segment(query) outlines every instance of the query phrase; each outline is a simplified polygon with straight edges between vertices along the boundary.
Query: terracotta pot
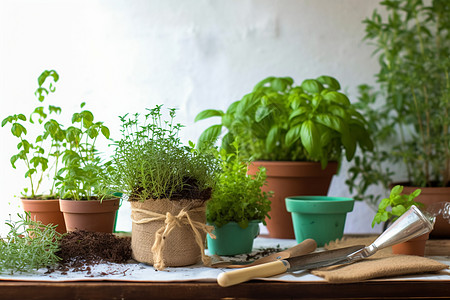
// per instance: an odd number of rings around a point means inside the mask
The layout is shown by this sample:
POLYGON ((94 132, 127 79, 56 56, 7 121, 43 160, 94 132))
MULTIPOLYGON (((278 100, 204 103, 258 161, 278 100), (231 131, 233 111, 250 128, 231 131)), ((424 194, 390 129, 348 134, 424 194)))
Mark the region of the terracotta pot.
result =
MULTIPOLYGON (((422 203, 426 205, 425 206, 433 203, 450 201, 450 187, 426 187, 424 188, 420 187, 422 191, 420 195, 415 200, 422 203)), ((437 216, 434 228, 430 234, 430 238, 450 238, 450 223, 441 216, 437 216)), ((415 187, 407 186, 406 187, 407 183, 398 183, 404 186, 403 193, 408 194, 419 188, 419 187, 415 187)))
POLYGON ((392 251, 394 254, 415 255, 420 256, 424 256, 426 243, 429 238, 429 233, 428 233, 426 234, 425 234, 405 242, 398 244, 392 246, 392 251))
POLYGON ((120 204, 120 198, 114 198, 116 199, 83 201, 65 200, 59 200, 61 212, 63 212, 67 231, 73 231, 77 229, 81 230, 112 233, 114 229, 115 217, 120 204))
POLYGON ((59 200, 57 199, 42 200, 30 199, 21 198, 21 200, 24 211, 29 212, 32 219, 42 222, 44 225, 51 224, 57 225, 56 230, 60 233, 66 233, 66 228, 63 213, 60 211, 59 200))
POLYGON ((295 237, 291 215, 286 209, 285 198, 292 196, 323 196, 327 195, 329 186, 332 178, 336 172, 338 166, 337 162, 329 162, 326 168, 322 169, 320 163, 310 162, 267 161, 255 161, 250 164, 248 170, 248 174, 256 174, 259 167, 265 167, 267 172, 267 184, 262 189, 264 192, 273 191, 274 193, 271 206, 270 219, 266 219, 267 227, 270 237, 275 238, 294 239, 295 237))

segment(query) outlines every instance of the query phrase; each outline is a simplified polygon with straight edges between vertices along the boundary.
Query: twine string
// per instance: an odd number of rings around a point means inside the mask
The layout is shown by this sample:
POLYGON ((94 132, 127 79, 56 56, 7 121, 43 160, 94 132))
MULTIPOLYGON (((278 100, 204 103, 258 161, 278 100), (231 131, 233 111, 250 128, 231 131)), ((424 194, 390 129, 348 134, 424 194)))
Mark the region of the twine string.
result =
POLYGON ((202 237, 201 232, 205 232, 215 239, 215 237, 212 233, 214 227, 191 219, 189 212, 196 212, 204 210, 204 208, 189 210, 183 209, 175 216, 168 212, 165 215, 148 210, 134 208, 132 211, 132 221, 136 224, 144 224, 156 221, 164 221, 164 226, 159 229, 155 234, 155 240, 151 249, 153 256, 154 264, 153 266, 158 270, 163 270, 165 267, 165 263, 163 257, 163 251, 165 244, 166 237, 171 233, 171 231, 177 227, 181 227, 185 225, 189 225, 194 233, 195 240, 201 251, 201 258, 204 265, 209 266, 211 263, 211 258, 204 254, 205 247, 202 237), (136 220, 133 215, 133 212, 137 212, 149 216, 136 220))

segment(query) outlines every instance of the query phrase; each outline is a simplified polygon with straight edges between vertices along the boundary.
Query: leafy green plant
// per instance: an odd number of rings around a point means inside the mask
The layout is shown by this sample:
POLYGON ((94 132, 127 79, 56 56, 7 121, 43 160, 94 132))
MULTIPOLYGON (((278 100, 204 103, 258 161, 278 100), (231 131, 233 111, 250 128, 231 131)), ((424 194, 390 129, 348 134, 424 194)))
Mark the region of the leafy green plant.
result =
POLYGON ((18 214, 19 220, 6 222, 9 227, 9 231, 5 237, 0 240, 0 271, 3 272, 7 271, 13 274, 17 272, 24 272, 45 267, 56 265, 60 259, 56 254, 59 249, 59 241, 63 236, 55 230, 56 226, 51 224, 44 226, 41 222, 33 221, 28 212, 24 215, 18 214))
POLYGON ((147 110, 149 112, 143 116, 137 113, 130 117, 126 115, 120 118, 122 122, 122 139, 115 142, 115 149, 111 166, 108 171, 113 189, 126 195, 130 201, 166 198, 173 200, 182 199, 209 199, 214 185, 219 166, 218 161, 210 151, 195 149, 192 143, 188 146, 182 145, 178 134, 183 125, 174 123, 176 112, 174 108, 169 109, 169 121, 164 120, 161 110, 162 104, 147 110))
POLYGON ((199 145, 215 142, 225 128, 227 132, 222 139, 222 146, 229 152, 234 151, 230 145, 237 137, 239 141, 239 148, 244 159, 280 161, 320 161, 324 169, 329 160, 339 161, 344 150, 347 159, 352 160, 358 145, 364 148, 372 149, 372 144, 367 132, 365 119, 351 104, 347 96, 340 92, 340 84, 335 78, 328 76, 322 76, 316 79, 308 79, 303 81, 300 86, 295 86, 292 77, 269 77, 256 84, 252 92, 230 105, 226 112, 219 110, 210 109, 200 112, 194 120, 197 121, 212 117, 221 117, 221 124, 214 125, 206 129, 199 138, 199 145))
MULTIPOLYGON (((32 112, 29 117, 22 113, 11 115, 2 120, 2 127, 9 123, 11 124, 11 133, 20 140, 17 145, 18 153, 13 155, 10 159, 12 167, 16 170, 16 162, 21 159, 26 167, 25 178, 29 179, 29 187, 24 188, 22 195, 29 198, 52 198, 56 197, 56 174, 58 170, 58 166, 64 145, 65 136, 65 132, 62 126, 54 119, 49 119, 49 114, 61 114, 61 108, 49 104, 48 107, 40 106, 36 107, 32 112), (51 180, 51 186, 48 195, 39 195, 40 189, 45 179, 51 180), (40 131, 36 137, 29 137, 29 131, 34 132, 40 131)), ((59 76, 57 72, 53 70, 45 70, 38 78, 38 87, 35 93, 37 99, 42 103, 50 93, 56 92, 54 84, 59 80, 59 76), (48 87, 44 86, 48 83, 48 87)))
MULTIPOLYGON (((98 138, 102 136, 108 140, 110 136, 110 132, 103 122, 98 121, 94 123, 94 116, 92 112, 87 110, 83 110, 80 112, 74 113, 72 117, 72 125, 66 129, 66 135, 67 147, 63 153, 62 160, 64 167, 59 170, 57 175, 58 183, 57 183, 62 199, 83 200, 103 199, 108 193, 106 184, 103 179, 109 164, 104 164, 95 146, 98 138)), ((85 106, 84 102, 80 105, 81 109, 85 106)))
POLYGON ((221 159, 222 170, 218 177, 215 189, 210 200, 208 201, 206 214, 208 222, 220 227, 230 222, 237 222, 241 228, 247 228, 249 221, 256 220, 261 220, 265 225, 265 220, 271 208, 271 202, 269 199, 273 193, 262 192, 261 187, 266 184, 266 170, 262 168, 253 176, 247 175, 247 164, 239 157, 239 143, 236 141, 231 144, 236 149, 234 153, 226 153, 225 149, 221 149, 220 153, 218 154, 221 159))
POLYGON ((405 184, 421 187, 448 186, 450 181, 450 134, 449 130, 450 120, 450 80, 449 76, 450 58, 450 12, 447 0, 422 1, 418 0, 405 0, 393 1, 387 0, 380 3, 388 12, 385 18, 375 10, 372 16, 364 21, 366 28, 366 40, 376 47, 380 69, 376 75, 380 90, 362 84, 358 106, 364 115, 369 117, 370 130, 376 146, 375 150, 381 154, 363 153, 356 161, 348 183, 351 188, 356 190, 360 197, 365 197, 369 186, 379 184, 386 187, 394 174, 388 167, 394 165, 406 174, 405 184))
POLYGON ((416 189, 415 191, 408 195, 402 194, 403 186, 399 185, 393 187, 390 193, 389 198, 383 198, 379 205, 378 210, 374 218, 372 224, 372 228, 376 223, 378 224, 382 222, 393 221, 397 219, 402 215, 414 205, 420 207, 424 206, 422 203, 414 201, 415 198, 420 195, 421 191, 420 189, 416 189), (387 209, 390 208, 390 210, 387 209))

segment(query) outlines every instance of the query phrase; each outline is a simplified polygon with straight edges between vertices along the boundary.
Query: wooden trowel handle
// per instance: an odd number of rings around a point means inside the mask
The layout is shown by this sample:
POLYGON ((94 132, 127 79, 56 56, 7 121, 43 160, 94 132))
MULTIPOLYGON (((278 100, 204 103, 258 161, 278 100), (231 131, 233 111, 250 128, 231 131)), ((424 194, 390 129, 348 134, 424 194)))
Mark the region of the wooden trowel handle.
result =
POLYGON ((280 274, 286 272, 289 266, 288 261, 281 260, 271 262, 250 267, 244 268, 222 273, 218 275, 217 281, 220 286, 226 287, 247 281, 254 278, 261 277, 268 277, 280 274))

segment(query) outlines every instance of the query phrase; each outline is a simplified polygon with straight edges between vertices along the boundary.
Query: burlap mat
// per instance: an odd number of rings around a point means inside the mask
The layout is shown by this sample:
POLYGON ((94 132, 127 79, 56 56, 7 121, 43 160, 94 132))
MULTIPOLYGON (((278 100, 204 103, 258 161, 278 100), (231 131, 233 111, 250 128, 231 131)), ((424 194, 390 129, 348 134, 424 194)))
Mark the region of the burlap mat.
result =
MULTIPOLYGON (((353 264, 332 266, 318 269, 310 271, 313 274, 322 277, 329 282, 334 283, 344 283, 355 282, 377 278, 386 278, 395 276, 417 274, 431 272, 436 272, 448 268, 449 266, 429 258, 405 255, 393 255, 390 247, 380 250, 371 257, 353 264)), ((346 238, 339 241, 332 242, 324 247, 329 250, 354 245, 368 245, 372 243, 375 238, 359 238, 352 237, 346 238)))

